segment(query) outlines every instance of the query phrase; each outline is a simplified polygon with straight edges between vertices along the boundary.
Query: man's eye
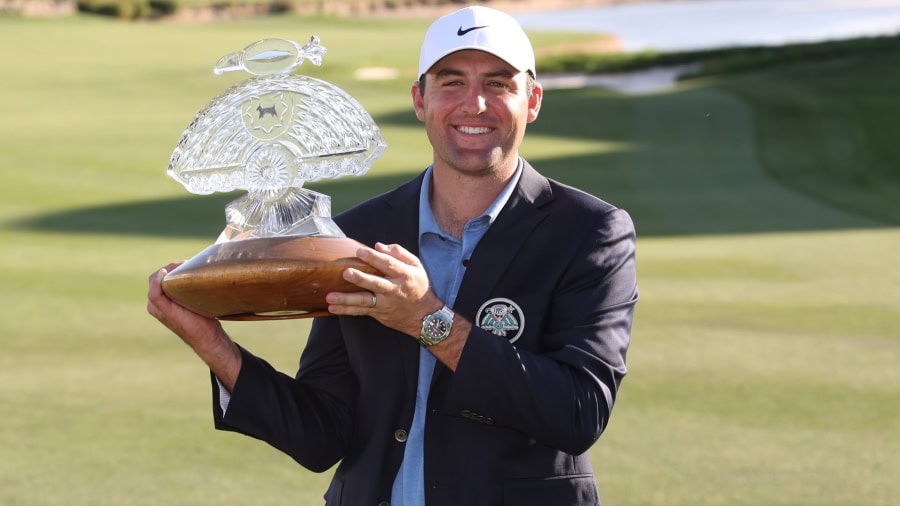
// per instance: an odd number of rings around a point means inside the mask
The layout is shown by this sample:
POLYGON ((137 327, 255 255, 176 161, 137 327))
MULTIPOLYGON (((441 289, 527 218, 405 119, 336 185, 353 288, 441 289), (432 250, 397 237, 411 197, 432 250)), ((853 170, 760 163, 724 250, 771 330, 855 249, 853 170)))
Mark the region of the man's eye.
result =
POLYGON ((494 81, 488 83, 488 86, 498 88, 508 88, 509 86, 506 82, 494 81))

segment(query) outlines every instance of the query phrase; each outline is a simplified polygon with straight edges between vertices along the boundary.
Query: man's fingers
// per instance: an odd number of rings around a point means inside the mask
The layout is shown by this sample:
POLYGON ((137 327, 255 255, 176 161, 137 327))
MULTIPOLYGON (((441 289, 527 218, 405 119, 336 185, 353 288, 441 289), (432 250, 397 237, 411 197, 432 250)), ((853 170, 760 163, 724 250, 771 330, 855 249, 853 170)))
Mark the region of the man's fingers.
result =
POLYGON ((373 293, 383 293, 389 290, 388 282, 384 277, 376 275, 372 275, 353 268, 346 268, 343 273, 344 279, 363 289, 373 293))
POLYGON ((416 266, 420 263, 417 257, 399 244, 393 244, 387 245, 379 242, 375 244, 375 249, 380 252, 388 255, 401 261, 406 264, 416 266))

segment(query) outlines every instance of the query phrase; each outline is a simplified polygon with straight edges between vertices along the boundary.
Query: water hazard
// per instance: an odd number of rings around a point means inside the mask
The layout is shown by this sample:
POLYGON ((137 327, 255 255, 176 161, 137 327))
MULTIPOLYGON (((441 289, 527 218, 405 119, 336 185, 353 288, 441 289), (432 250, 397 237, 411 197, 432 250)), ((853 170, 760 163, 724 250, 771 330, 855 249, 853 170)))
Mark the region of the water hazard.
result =
POLYGON ((900 33, 900 0, 704 0, 655 2, 523 13, 514 15, 527 30, 567 30, 613 34, 620 38, 624 51, 630 52, 651 49, 666 51, 701 49, 720 47, 771 45, 843 39, 866 36, 880 36, 900 33))

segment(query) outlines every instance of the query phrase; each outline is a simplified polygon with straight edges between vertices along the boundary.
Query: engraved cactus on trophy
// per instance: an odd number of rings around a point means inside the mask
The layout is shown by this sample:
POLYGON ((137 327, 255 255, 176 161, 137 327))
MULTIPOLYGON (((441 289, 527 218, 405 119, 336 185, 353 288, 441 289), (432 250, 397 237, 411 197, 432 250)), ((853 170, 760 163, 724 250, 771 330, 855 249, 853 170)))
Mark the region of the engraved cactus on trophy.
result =
POLYGON ((320 66, 326 50, 314 35, 305 46, 283 39, 264 39, 223 57, 214 65, 216 74, 243 70, 255 75, 214 98, 190 123, 175 147, 167 173, 195 194, 247 190, 247 194, 226 205, 226 225, 216 243, 165 276, 162 287, 172 299, 199 313, 223 319, 267 319, 324 315, 324 296, 328 291, 355 290, 339 274, 348 266, 372 270, 353 256, 360 244, 346 237, 330 216, 330 197, 302 187, 305 182, 366 173, 387 146, 372 118, 356 100, 332 84, 306 76, 290 74, 306 60, 320 66))

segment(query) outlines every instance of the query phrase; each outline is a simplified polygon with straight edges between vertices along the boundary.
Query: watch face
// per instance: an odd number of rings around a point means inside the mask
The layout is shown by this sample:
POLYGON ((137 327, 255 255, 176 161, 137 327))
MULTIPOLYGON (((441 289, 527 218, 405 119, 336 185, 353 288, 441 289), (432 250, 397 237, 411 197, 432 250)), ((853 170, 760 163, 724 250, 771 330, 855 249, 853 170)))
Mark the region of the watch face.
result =
POLYGON ((435 315, 431 315, 434 317, 429 318, 425 325, 425 332, 429 338, 436 339, 445 337, 448 332, 449 334, 449 325, 444 319, 435 315))
POLYGON ((449 335, 451 331, 453 319, 453 312, 445 306, 437 312, 427 316, 423 321, 422 330, 419 338, 420 342, 426 346, 430 346, 438 343, 446 339, 449 335))

